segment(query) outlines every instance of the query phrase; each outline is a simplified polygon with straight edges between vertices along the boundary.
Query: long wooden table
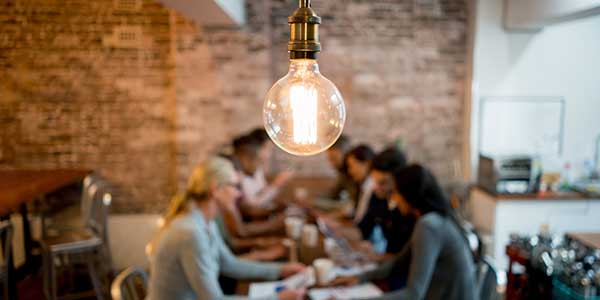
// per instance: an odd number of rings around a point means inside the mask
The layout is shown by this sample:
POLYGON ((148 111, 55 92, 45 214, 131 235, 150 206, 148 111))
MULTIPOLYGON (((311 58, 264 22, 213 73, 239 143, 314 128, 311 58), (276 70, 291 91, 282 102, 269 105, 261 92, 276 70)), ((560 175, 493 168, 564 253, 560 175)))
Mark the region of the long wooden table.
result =
POLYGON ((55 191, 61 188, 77 182, 83 179, 91 171, 85 170, 42 170, 38 171, 30 170, 13 170, 9 171, 0 171, 0 215, 4 215, 18 209, 24 204, 44 195, 55 191))
MULTIPOLYGON (((43 196, 80 181, 92 171, 86 170, 9 170, 7 171, 0 171, 0 218, 7 219, 10 214, 14 212, 20 212, 22 216, 25 257, 25 263, 23 273, 27 273, 31 271, 31 265, 32 257, 31 252, 32 246, 31 231, 28 218, 27 205, 30 202, 43 196)), ((17 299, 16 290, 16 273, 13 267, 13 261, 14 257, 9 257, 9 282, 10 284, 9 299, 17 299)))

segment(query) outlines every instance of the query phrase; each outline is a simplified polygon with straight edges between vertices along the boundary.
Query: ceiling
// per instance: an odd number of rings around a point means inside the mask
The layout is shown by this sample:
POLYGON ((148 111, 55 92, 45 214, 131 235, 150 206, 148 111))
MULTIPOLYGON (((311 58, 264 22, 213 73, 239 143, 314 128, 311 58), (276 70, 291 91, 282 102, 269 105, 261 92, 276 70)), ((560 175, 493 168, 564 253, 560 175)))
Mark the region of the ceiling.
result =
POLYGON ((173 9, 182 15, 196 22, 198 25, 210 27, 236 27, 244 25, 245 21, 245 0, 157 0, 167 7, 173 9))

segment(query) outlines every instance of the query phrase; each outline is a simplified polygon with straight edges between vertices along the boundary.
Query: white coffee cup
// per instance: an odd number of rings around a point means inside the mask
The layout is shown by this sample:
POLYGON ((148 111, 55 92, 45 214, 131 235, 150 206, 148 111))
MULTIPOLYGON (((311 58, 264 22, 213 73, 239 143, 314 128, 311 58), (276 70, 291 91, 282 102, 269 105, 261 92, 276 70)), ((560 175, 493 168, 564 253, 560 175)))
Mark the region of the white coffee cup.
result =
POLYGON ((318 230, 316 226, 312 224, 307 224, 303 226, 302 233, 302 244, 303 246, 312 248, 317 247, 318 241, 318 230))
POLYGON ((287 236, 292 239, 297 240, 300 238, 302 231, 302 227, 304 223, 305 222, 301 219, 296 217, 287 217, 285 220, 286 232, 287 236))
POLYGON ((316 259, 313 263, 315 270, 317 282, 320 285, 325 285, 329 283, 329 281, 331 281, 333 273, 334 263, 332 260, 328 259, 320 258, 322 259, 316 259))

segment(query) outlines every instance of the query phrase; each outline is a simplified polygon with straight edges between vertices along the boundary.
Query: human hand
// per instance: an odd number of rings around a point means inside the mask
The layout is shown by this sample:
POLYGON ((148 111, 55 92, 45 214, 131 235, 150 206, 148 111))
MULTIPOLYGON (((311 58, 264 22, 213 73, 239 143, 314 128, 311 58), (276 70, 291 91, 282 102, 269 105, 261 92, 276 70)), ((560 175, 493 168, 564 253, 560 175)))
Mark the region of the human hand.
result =
POLYGON ((370 241, 366 241, 362 240, 360 241, 352 244, 352 245, 355 251, 363 253, 369 254, 369 255, 374 253, 374 249, 372 244, 370 241))
POLYGON ((306 291, 305 289, 285 289, 277 293, 277 299, 280 300, 303 300, 305 295, 306 291))
POLYGON ((278 188, 282 187, 282 186, 290 180, 294 175, 294 173, 290 171, 283 171, 276 175, 275 179, 273 180, 272 185, 278 188))
POLYGON ((331 286, 353 286, 359 284, 360 282, 359 278, 355 276, 351 276, 347 277, 338 277, 331 281, 328 285, 331 286))
POLYGON ((285 278, 289 277, 305 270, 306 266, 304 264, 298 263, 290 263, 283 265, 280 272, 280 277, 285 278))
POLYGON ((326 226, 331 230, 335 232, 337 232, 342 226, 342 224, 334 218, 330 216, 322 216, 321 218, 326 226))

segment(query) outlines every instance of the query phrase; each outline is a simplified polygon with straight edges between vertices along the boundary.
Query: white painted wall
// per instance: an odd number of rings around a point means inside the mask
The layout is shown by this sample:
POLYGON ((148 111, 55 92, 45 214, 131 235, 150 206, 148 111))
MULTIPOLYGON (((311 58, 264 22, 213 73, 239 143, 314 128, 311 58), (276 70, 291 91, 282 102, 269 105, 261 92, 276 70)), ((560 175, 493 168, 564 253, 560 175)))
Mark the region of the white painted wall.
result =
POLYGON ((114 267, 117 272, 131 266, 135 266, 147 269, 149 268, 149 262, 145 252, 145 247, 153 239, 158 227, 159 215, 147 214, 120 214, 109 216, 109 240, 114 267))
POLYGON ((593 158, 595 137, 600 133, 600 16, 591 17, 549 26, 539 33, 518 33, 505 31, 502 24, 503 0, 479 0, 477 6, 474 59, 472 127, 472 167, 475 174, 478 153, 478 128, 479 102, 482 96, 563 96, 566 101, 566 111, 564 145, 564 152, 559 161, 570 161, 577 167, 582 165, 583 160, 593 158))
MULTIPOLYGON (((135 266, 145 269, 149 269, 149 261, 145 251, 146 246, 152 240, 156 233, 161 216, 156 214, 117 214, 109 216, 108 224, 109 240, 114 268, 118 273, 128 267, 135 266)), ((13 248, 15 267, 20 267, 25 261, 25 256, 22 224, 22 220, 20 215, 15 214, 11 216, 11 220, 14 227, 13 248)), ((41 227, 42 225, 40 217, 32 217, 30 221, 31 223, 32 237, 36 240, 41 239, 41 227)), ((77 226, 79 219, 67 220, 66 226, 70 225, 77 226)))
POLYGON ((509 28, 522 29, 540 29, 545 26, 551 24, 566 21, 578 17, 591 15, 600 13, 600 0, 505 0, 506 4, 505 26, 509 28))

